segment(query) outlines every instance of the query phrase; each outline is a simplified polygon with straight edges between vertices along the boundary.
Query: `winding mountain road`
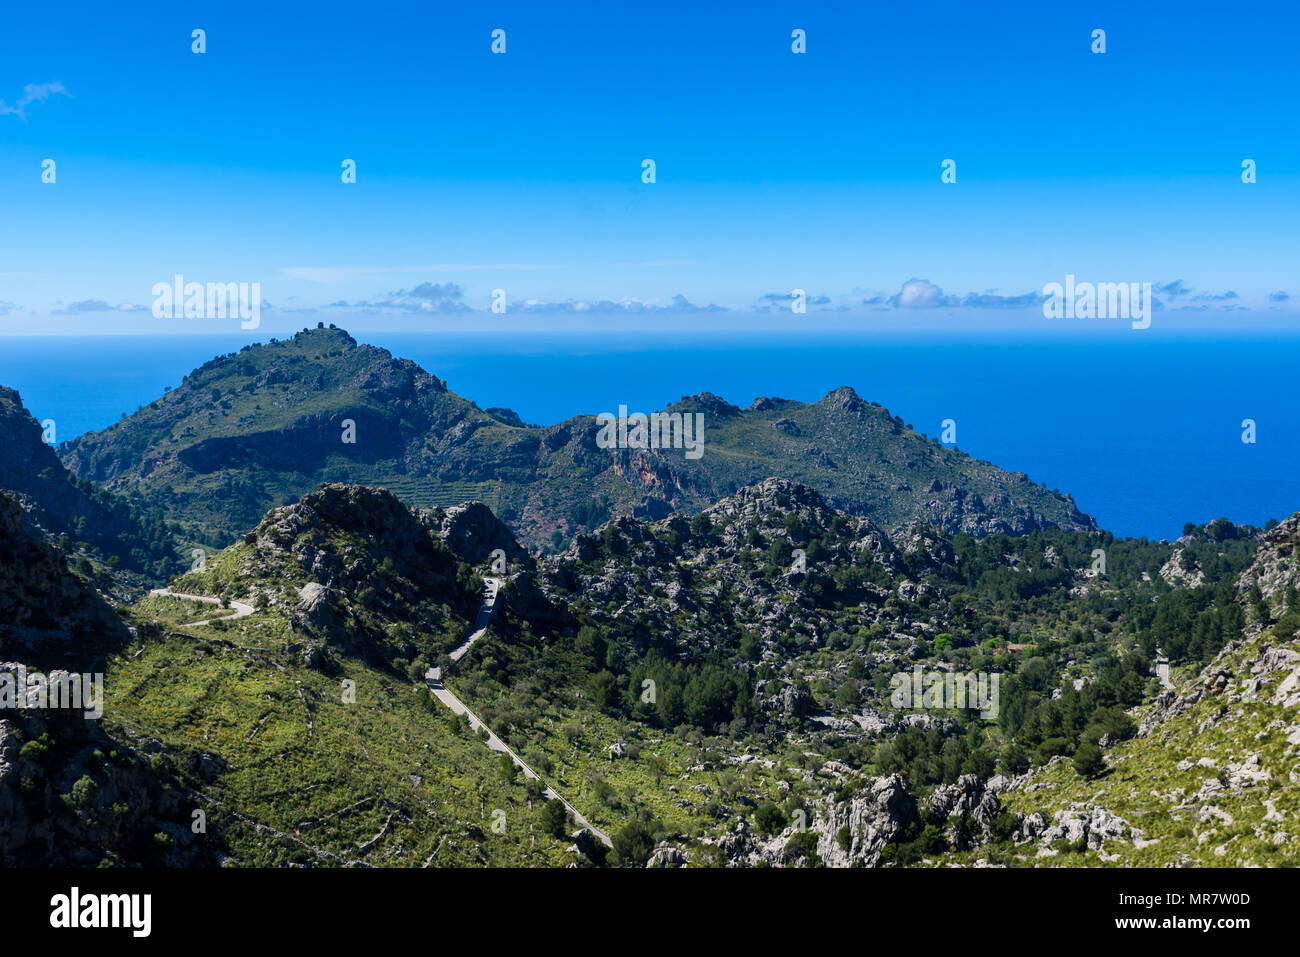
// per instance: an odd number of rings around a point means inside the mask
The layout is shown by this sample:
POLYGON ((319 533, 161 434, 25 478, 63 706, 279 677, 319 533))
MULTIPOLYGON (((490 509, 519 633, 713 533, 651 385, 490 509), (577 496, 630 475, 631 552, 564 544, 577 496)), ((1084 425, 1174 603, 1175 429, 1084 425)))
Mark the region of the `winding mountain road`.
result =
MULTIPOLYGON (((485 743, 490 750, 508 755, 528 779, 541 780, 540 776, 530 767, 468 708, 443 682, 440 667, 431 667, 426 673, 426 684, 432 694, 454 713, 468 715, 472 730, 487 729, 488 738, 485 743)), ((484 637, 495 610, 496 599, 502 583, 500 578, 485 578, 484 598, 476 617, 473 629, 464 641, 449 653, 452 663, 460 662, 472 645, 484 637)), ((561 801, 578 825, 588 830, 605 845, 612 848, 612 843, 608 835, 596 827, 549 785, 544 788, 545 798, 561 801)), ((235 614, 218 619, 209 619, 187 623, 188 627, 208 625, 214 620, 230 621, 251 616, 256 610, 248 603, 232 599, 229 603, 235 614)), ((221 599, 205 596, 174 592, 166 587, 149 591, 152 596, 179 598, 220 605, 221 599)))
MULTIPOLYGON (((230 621, 251 616, 255 611, 253 606, 244 602, 232 599, 228 602, 234 610, 235 614, 215 619, 208 619, 184 623, 188 627, 208 625, 214 620, 230 621)), ((168 597, 191 600, 206 603, 221 605, 221 599, 198 595, 174 592, 167 588, 152 589, 149 593, 151 596, 168 597)))
MULTIPOLYGON (((444 686, 440 667, 431 667, 426 674, 426 684, 433 695, 454 713, 467 715, 474 731, 484 728, 487 732, 486 746, 493 751, 508 755, 528 779, 541 780, 540 776, 530 767, 468 708, 454 693, 444 686)), ((485 578, 484 602, 480 608, 471 634, 448 655, 454 663, 460 661, 472 645, 484 636, 495 609, 495 603, 502 580, 494 578, 485 578)), ((606 846, 613 848, 609 836, 597 828, 549 785, 544 787, 544 795, 548 799, 561 801, 578 825, 587 829, 606 846)))

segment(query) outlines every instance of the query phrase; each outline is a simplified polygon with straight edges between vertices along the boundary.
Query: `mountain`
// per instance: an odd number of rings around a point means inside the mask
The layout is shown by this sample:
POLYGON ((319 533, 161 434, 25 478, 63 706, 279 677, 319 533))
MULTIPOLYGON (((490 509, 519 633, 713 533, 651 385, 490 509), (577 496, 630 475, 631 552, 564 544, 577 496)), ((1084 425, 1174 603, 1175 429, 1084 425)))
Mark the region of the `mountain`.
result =
MULTIPOLYGON (((497 733, 518 741, 595 823, 638 848, 637 859, 656 864, 875 866, 936 863, 1013 865, 1103 863, 1155 834, 1131 809, 1151 806, 1140 776, 1162 746, 1161 761, 1186 764, 1211 723, 1228 717, 1222 703, 1207 704, 1172 737, 1151 737, 1144 715, 1170 706, 1154 674, 1159 651, 1169 654, 1176 680, 1210 681, 1218 662, 1238 653, 1258 580, 1274 632, 1293 630, 1300 606, 1273 551, 1289 552, 1299 517, 1268 533, 1218 520, 1171 543, 1116 539, 1105 533, 1047 529, 1019 537, 949 535, 919 524, 889 535, 868 520, 835 511, 811 488, 773 478, 723 499, 693 519, 616 520, 539 563, 537 577, 548 599, 569 617, 546 630, 499 632, 466 660, 453 684, 497 733), (999 691, 987 717, 974 708, 897 703, 897 679, 923 676, 997 676, 999 691), (1123 783, 1126 802, 1114 810, 1114 783, 1123 783)), ((1229 788, 1241 765, 1273 791, 1287 786, 1286 719, 1271 715, 1224 728, 1219 761, 1229 788)), ((1294 857, 1300 806, 1275 798, 1280 845, 1277 861, 1294 857)), ((1144 862, 1207 860, 1170 839, 1144 862)), ((1259 676, 1258 655, 1248 651, 1245 672, 1259 676)), ((1263 653, 1291 670, 1291 653, 1263 653)), ((1192 814, 1214 815, 1188 793, 1192 814)), ((1282 695, 1295 693, 1271 664, 1282 695)))
POLYGON ((1094 779, 1083 778, 1061 760, 1016 781, 1002 797, 1023 818, 1019 839, 1048 863, 1229 867, 1294 865, 1300 857, 1300 633, 1300 515, 1294 515, 1263 536, 1255 559, 1236 581, 1236 596, 1248 615, 1244 628, 1201 668, 1175 669, 1171 685, 1135 711, 1137 734, 1106 751, 1104 772, 1094 779))
MULTIPOLYGON (((176 591, 228 598, 247 598, 263 609, 283 614, 291 631, 305 642, 318 641, 324 650, 348 654, 377 667, 388 667, 395 658, 409 661, 417 656, 433 660, 459 643, 475 616, 483 586, 472 566, 444 543, 444 536, 465 547, 465 536, 455 534, 467 524, 441 510, 420 514, 412 512, 388 491, 355 486, 324 485, 298 502, 273 510, 239 543, 172 583, 176 591)), ((519 550, 507 530, 497 527, 515 551, 519 550)))
POLYGON ((0 386, 0 429, 7 439, 4 454, 0 459, 0 488, 13 494, 26 510, 31 521, 53 539, 65 538, 64 550, 82 549, 115 565, 163 579, 179 569, 173 535, 156 511, 150 512, 131 507, 125 500, 69 473, 52 447, 43 441, 42 427, 23 405, 17 391, 0 386))
POLYGON ((55 708, 42 688, 62 683, 75 673, 82 689, 93 689, 95 672, 102 676, 107 658, 123 652, 134 637, 89 584, 69 570, 65 559, 29 521, 12 496, 0 492, 0 866, 199 866, 215 864, 222 855, 220 835, 214 830, 206 842, 196 841, 192 830, 194 802, 161 749, 110 736, 92 716, 97 701, 93 691, 55 708))
POLYGON ((1022 533, 1042 528, 1094 529, 1093 520, 1079 512, 1072 500, 919 435, 880 407, 841 387, 814 404, 763 398, 743 410, 707 393, 682 399, 664 411, 704 415, 704 450, 694 459, 683 449, 600 448, 596 418, 582 415, 547 427, 526 425, 511 410, 482 409, 412 362, 355 341, 343 330, 319 328, 212 360, 186 377, 181 385, 120 423, 61 445, 60 456, 74 474, 155 505, 198 539, 222 545, 258 522, 267 509, 294 501, 323 481, 386 487, 412 506, 448 506, 474 498, 486 502, 530 546, 559 543, 616 515, 658 518, 678 511, 693 512, 742 487, 776 474, 820 490, 831 504, 893 530, 922 519, 945 531, 1022 533))
POLYGON ((584 859, 575 844, 542 817, 546 806, 539 785, 508 769, 469 724, 434 700, 425 686, 425 671, 470 632, 483 591, 477 562, 499 548, 522 566, 530 559, 482 504, 414 513, 385 490, 327 484, 290 505, 274 509, 242 539, 172 584, 173 595, 150 595, 131 608, 131 622, 147 639, 137 653, 110 661, 104 722, 118 738, 153 741, 175 757, 234 864, 265 866, 560 866, 584 859), (222 612, 187 595, 249 603, 248 614, 222 612))
POLYGON ((241 864, 384 865, 862 866, 951 865, 1066 866, 1084 863, 1279 863, 1297 858, 1300 809, 1290 795, 1296 733, 1298 516, 1267 532, 1216 520, 1169 544, 1050 527, 1021 536, 951 534, 920 523, 892 531, 835 507, 814 487, 771 477, 723 498, 693 517, 618 518, 575 538, 561 554, 533 558, 484 503, 413 511, 387 490, 330 483, 268 513, 236 543, 123 613, 134 634, 106 650, 105 730, 117 751, 149 755, 164 788, 182 788, 207 815, 212 839, 161 841, 160 850, 241 864), (1001 692, 990 711, 895 701, 897 677, 920 673, 999 675, 1001 692), (425 687, 429 665, 442 666, 440 682, 541 778, 524 778, 425 687), (446 653, 473 629, 484 576, 500 580, 493 617, 454 668, 446 653), (613 839, 606 857, 586 833, 567 834, 563 807, 543 797, 549 786, 613 839), (1159 651, 1171 658, 1173 689, 1163 690, 1154 673, 1159 651))
POLYGON ((36 826, 0 840, 12 860, 29 860, 50 826, 90 835, 124 813, 99 797, 126 774, 143 796, 115 861, 272 865, 1005 866, 1284 864, 1300 859, 1296 763, 1300 740, 1300 514, 1263 530, 1218 519, 1169 542, 1119 538, 1098 529, 1065 498, 928 440, 845 388, 813 404, 762 398, 744 410, 704 393, 666 410, 705 416, 705 451, 601 449, 591 416, 539 428, 502 409, 482 410, 418 367, 327 328, 213 360, 134 417, 60 450, 81 479, 51 483, 49 448, 26 446, 9 475, 45 475, 27 492, 29 514, 0 495, 0 655, 51 667, 96 660, 107 674, 105 716, 93 742, 54 724, 0 732, 0 811, 22 804, 36 826), (29 520, 61 521, 100 501, 142 501, 186 522, 190 536, 230 543, 157 594, 112 609, 29 520), (205 809, 212 838, 185 836, 181 807, 205 809), (557 794, 598 831, 576 830, 557 794), (971 698, 948 701, 945 690, 969 682, 971 698), (29 797, 36 774, 45 774, 41 802, 29 797), (66 487, 87 497, 58 509, 66 487))
POLYGON ((49 542, 11 495, 0 491, 0 655, 37 654, 43 665, 61 664, 68 653, 91 658, 91 651, 123 637, 126 629, 90 583, 69 571, 67 560, 49 542))

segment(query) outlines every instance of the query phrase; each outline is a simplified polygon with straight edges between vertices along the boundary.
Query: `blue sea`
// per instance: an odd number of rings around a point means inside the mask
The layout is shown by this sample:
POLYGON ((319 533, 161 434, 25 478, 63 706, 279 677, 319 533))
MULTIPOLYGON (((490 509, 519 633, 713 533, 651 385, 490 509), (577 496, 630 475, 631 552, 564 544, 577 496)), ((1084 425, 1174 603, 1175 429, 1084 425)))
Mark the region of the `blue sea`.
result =
MULTIPOLYGON (((550 424, 578 414, 617 410, 652 411, 686 395, 709 391, 743 408, 759 395, 812 401, 845 384, 928 435, 939 437, 944 419, 955 419, 959 449, 1073 495, 1080 508, 1118 536, 1174 538, 1188 521, 1200 523, 1219 517, 1256 525, 1300 511, 1300 446, 1297 431, 1300 338, 1273 334, 1216 338, 1201 332, 1177 336, 1059 337, 914 333, 695 333, 680 330, 660 335, 618 333, 369 333, 355 337, 414 360, 482 407, 510 407, 529 423, 550 424), (1256 423, 1256 443, 1242 442, 1244 419, 1256 423)), ((217 354, 236 351, 251 340, 243 335, 0 338, 0 383, 17 389, 36 418, 55 420, 59 442, 107 426, 180 383, 182 376, 217 354)))

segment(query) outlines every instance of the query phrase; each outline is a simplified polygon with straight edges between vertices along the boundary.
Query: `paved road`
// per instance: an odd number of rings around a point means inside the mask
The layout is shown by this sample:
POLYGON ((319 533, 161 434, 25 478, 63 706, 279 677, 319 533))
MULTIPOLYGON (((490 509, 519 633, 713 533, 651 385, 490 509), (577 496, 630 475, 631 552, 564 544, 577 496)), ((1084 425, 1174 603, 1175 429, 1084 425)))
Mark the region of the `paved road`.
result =
MULTIPOLYGON (((173 597, 220 605, 221 599, 204 596, 174 592, 166 588, 152 589, 149 594, 153 596, 173 597)), ((244 602, 231 599, 229 603, 236 613, 215 620, 229 621, 251 616, 255 611, 253 606, 244 602)), ((199 621, 184 623, 188 626, 200 626, 210 624, 213 618, 199 621)))
MULTIPOLYGON (((495 603, 502 580, 495 578, 485 578, 484 601, 477 614, 474 629, 465 640, 452 651, 449 656, 453 663, 460 661, 472 645, 484 636, 495 611, 495 603)), ((426 684, 433 695, 454 713, 467 715, 474 732, 487 727, 457 696, 443 685, 440 667, 431 667, 426 674, 426 684)), ((610 838, 597 828, 552 788, 548 786, 544 789, 545 798, 561 800, 579 826, 586 828, 608 847, 613 847, 610 838)), ((493 751, 509 755, 512 760, 523 772, 526 778, 540 780, 540 776, 530 767, 488 727, 487 746, 493 751)), ((150 590, 151 595, 181 598, 219 605, 221 600, 212 597, 174 592, 166 588, 150 590)), ((233 620, 250 616, 256 611, 250 604, 232 599, 229 603, 236 613, 219 620, 233 620)), ((210 619, 188 623, 191 627, 209 624, 210 619)))
MULTIPOLYGON (((426 674, 426 684, 433 695, 454 713, 467 715, 474 731, 485 728, 488 734, 486 745, 493 751, 509 755, 512 760, 523 772, 526 778, 540 780, 540 776, 532 769, 467 707, 460 699, 443 684, 441 670, 433 666, 426 674)), ((461 660, 472 644, 482 638, 494 613, 497 594, 501 583, 499 579, 487 578, 485 582, 484 600, 476 618, 474 629, 464 642, 449 653, 453 663, 461 660)), ((551 787, 546 786, 543 793, 547 799, 560 800, 568 810, 577 824, 589 830, 607 847, 613 847, 610 838, 602 831, 598 829, 551 787)))
MULTIPOLYGON (((484 637, 489 623, 494 614, 496 597, 502 580, 495 578, 485 578, 484 599, 477 614, 473 629, 468 637, 459 645, 450 652, 449 656, 453 663, 459 662, 474 643, 484 637)), ((440 669, 435 667, 430 669, 426 676, 440 681, 440 669)))

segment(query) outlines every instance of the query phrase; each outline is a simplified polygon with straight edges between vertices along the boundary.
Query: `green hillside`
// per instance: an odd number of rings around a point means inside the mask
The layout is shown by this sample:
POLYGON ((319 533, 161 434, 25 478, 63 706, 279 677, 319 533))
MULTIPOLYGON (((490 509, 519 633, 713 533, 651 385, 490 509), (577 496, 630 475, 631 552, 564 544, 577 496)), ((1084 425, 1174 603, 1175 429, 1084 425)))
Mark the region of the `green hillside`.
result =
POLYGON ((737 489, 774 475, 810 484, 837 506, 893 530, 923 519, 948 532, 1018 534, 1048 527, 1091 529, 1096 525, 1066 497, 929 439, 844 387, 813 404, 762 398, 743 410, 707 393, 682 399, 667 410, 704 415, 704 455, 687 459, 684 449, 598 448, 596 419, 584 415, 547 427, 526 426, 507 410, 484 411, 411 362, 356 342, 342 330, 319 328, 211 360, 153 403, 102 432, 85 434, 59 448, 64 462, 76 475, 155 507, 197 539, 221 547, 258 522, 267 509, 293 501, 324 481, 387 487, 413 506, 446 506, 475 497, 490 503, 526 544, 558 546, 579 532, 622 514, 658 518, 677 511, 695 512, 737 489))

